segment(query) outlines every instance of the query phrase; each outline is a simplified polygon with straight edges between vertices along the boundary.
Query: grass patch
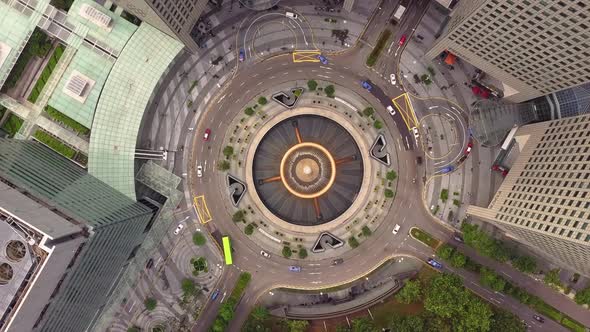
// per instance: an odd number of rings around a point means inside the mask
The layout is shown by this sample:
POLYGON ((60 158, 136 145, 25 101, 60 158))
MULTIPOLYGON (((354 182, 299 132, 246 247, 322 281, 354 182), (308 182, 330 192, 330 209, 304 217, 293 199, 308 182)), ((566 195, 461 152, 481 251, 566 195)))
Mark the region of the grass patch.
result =
POLYGON ((2 127, 3 130, 7 132, 9 137, 14 137, 14 135, 18 132, 24 121, 20 118, 14 114, 11 114, 7 120, 2 127))
POLYGON ((36 102, 44 87, 48 81, 59 60, 64 52, 65 48, 61 44, 56 47, 54 52, 48 61, 40 76, 27 99, 34 104, 36 102))
POLYGON ((54 120, 61 123, 66 126, 70 128, 76 132, 84 135, 88 135, 90 133, 90 129, 87 128, 81 124, 67 116, 51 106, 47 105, 45 110, 50 117, 54 120))
POLYGON ((375 47, 373 49, 367 58, 366 63, 367 66, 372 67, 376 62, 379 56, 383 50, 386 45, 387 42, 391 35, 391 31, 387 30, 384 30, 380 35, 375 47))
POLYGON ((76 151, 65 144, 60 140, 56 138, 42 130, 37 130, 33 136, 39 141, 45 144, 51 148, 55 151, 68 158, 71 159, 76 155, 76 151))
POLYGON ((584 326, 576 321, 573 320, 566 316, 563 319, 561 322, 562 325, 572 331, 579 332, 585 332, 586 330, 584 326))
POLYGON ((413 228, 410 230, 410 234, 418 240, 423 243, 434 249, 435 248, 440 244, 440 241, 424 231, 418 228, 413 228))

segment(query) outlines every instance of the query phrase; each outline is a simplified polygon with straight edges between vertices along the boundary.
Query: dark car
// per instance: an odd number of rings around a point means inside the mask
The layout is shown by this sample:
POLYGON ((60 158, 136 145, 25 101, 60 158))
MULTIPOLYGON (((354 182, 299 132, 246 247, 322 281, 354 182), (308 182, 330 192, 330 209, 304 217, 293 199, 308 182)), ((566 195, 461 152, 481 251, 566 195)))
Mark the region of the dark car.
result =
POLYGON ((335 259, 332 261, 332 265, 338 265, 343 263, 345 261, 341 258, 337 258, 339 259, 335 259))
POLYGON ((240 49, 239 52, 239 61, 242 62, 245 60, 245 53, 244 49, 240 49))
POLYGON ((151 258, 147 261, 146 265, 146 269, 151 269, 153 266, 154 262, 152 258, 151 258))
POLYGON ((423 161, 423 160, 421 156, 417 156, 419 157, 416 157, 416 161, 418 165, 421 165, 423 161))
POLYGON ((533 315, 533 318, 537 321, 541 323, 544 323, 544 318, 540 316, 536 315, 533 315))
POLYGON ((457 242, 459 242, 463 243, 464 241, 462 237, 459 233, 455 233, 454 232, 453 237, 457 242))
POLYGON ((319 55, 318 58, 322 64, 327 65, 328 65, 328 60, 325 56, 321 55, 319 55))
POLYGON ((452 166, 447 166, 443 168, 440 171, 441 174, 445 174, 453 171, 454 169, 454 167, 452 166))
POLYGON ((361 83, 362 87, 368 90, 369 91, 373 90, 372 89, 372 85, 367 81, 361 81, 361 83))
POLYGON ((443 267, 443 265, 437 261, 431 258, 428 258, 427 263, 437 269, 442 269, 443 267))
POLYGON ((221 290, 217 289, 212 293, 211 297, 211 301, 212 300, 214 301, 218 296, 220 292, 220 291, 221 290))

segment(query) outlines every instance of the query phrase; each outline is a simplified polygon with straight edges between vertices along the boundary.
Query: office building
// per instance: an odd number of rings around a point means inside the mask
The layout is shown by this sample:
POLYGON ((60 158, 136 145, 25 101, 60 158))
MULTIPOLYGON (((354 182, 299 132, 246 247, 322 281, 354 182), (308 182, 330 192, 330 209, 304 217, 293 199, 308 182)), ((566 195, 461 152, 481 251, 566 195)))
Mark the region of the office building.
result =
POLYGON ((589 277, 590 275, 590 115, 573 117, 527 125, 515 131, 509 154, 513 154, 514 161, 508 174, 490 204, 487 208, 472 206, 468 207, 467 214, 494 224, 512 236, 535 249, 542 255, 548 256, 557 264, 571 268, 589 277))
POLYGON ((508 101, 521 102, 585 83, 590 81, 590 0, 572 1, 549 0, 545 1, 521 0, 472 0, 459 2, 441 36, 436 40, 426 56, 432 59, 447 51, 466 61, 502 82, 503 95, 508 101))
POLYGON ((170 36, 175 38, 183 43, 190 51, 195 52, 198 50, 198 46, 191 34, 199 18, 202 14, 209 0, 114 0, 113 2, 118 6, 123 7, 125 10, 170 36))
POLYGON ((0 139, 0 260, 0 331, 37 331, 76 332, 90 330, 99 318, 105 306, 151 225, 155 212, 150 205, 136 202, 97 179, 67 159, 36 142, 0 139))

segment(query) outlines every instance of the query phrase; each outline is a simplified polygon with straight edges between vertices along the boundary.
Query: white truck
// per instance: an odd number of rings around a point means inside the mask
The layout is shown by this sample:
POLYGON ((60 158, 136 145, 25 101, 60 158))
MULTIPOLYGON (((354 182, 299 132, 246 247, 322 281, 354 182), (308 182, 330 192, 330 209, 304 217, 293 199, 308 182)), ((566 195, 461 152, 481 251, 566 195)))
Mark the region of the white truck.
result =
POLYGON ((406 9, 406 7, 400 4, 396 11, 394 15, 394 19, 399 22, 406 9))

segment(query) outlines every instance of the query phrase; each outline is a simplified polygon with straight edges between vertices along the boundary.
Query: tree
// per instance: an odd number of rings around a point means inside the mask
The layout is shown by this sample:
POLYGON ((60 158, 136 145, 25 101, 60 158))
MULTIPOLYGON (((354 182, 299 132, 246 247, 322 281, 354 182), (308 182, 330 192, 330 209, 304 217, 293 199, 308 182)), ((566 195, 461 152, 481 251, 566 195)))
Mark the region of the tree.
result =
POLYGON ((501 242, 494 239, 484 232, 479 230, 477 225, 473 225, 468 223, 462 223, 461 229, 463 232, 463 237, 466 244, 474 248, 481 254, 501 262, 506 262, 510 256, 510 252, 508 250, 501 242))
POLYGON ((246 115, 251 116, 255 113, 254 109, 251 107, 249 107, 245 109, 244 112, 246 115))
POLYGON ((191 296, 196 294, 197 292, 197 288, 193 280, 191 279, 186 278, 181 281, 181 288, 185 297, 191 296))
POLYGON ((205 244, 206 243, 206 239, 204 235, 199 231, 198 231, 193 234, 193 243, 198 246, 201 246, 205 244))
POLYGON ((450 261, 451 265, 458 268, 462 268, 466 264, 467 260, 467 257, 463 254, 461 252, 455 251, 452 256, 450 261))
POLYGON ((574 299, 578 304, 583 305, 581 304, 586 304, 590 305, 590 287, 586 287, 586 288, 582 290, 577 292, 574 299))
POLYGON ((282 255, 286 258, 290 258, 292 255, 292 251, 290 247, 288 246, 284 246, 282 250, 282 255))
POLYGON ((234 154, 234 150, 233 147, 228 145, 229 146, 224 147, 223 152, 223 153, 227 160, 228 159, 234 154))
POLYGON ((253 224, 254 223, 252 223, 248 224, 245 228, 245 233, 246 235, 250 235, 253 234, 255 228, 253 224))
POLYGON ((443 244, 443 245, 439 247, 436 253, 438 256, 444 260, 450 260, 451 256, 452 257, 454 250, 455 249, 451 246, 447 244, 443 244))
POLYGON ((328 97, 333 98, 335 93, 335 87, 333 85, 329 85, 324 88, 324 91, 328 97))
POLYGON ((290 332, 305 332, 309 326, 309 322, 305 320, 288 320, 287 323, 288 328, 290 332))
POLYGON ((377 129, 382 129, 383 127, 383 123, 379 120, 375 120, 373 124, 374 128, 377 129))
POLYGON ((397 300, 402 303, 409 304, 418 301, 422 295, 422 291, 421 284, 419 280, 410 280, 405 283, 403 287, 396 296, 397 300))
POLYGON ((157 300, 154 298, 150 297, 145 299, 144 303, 146 310, 151 311, 152 311, 156 308, 157 304, 157 300))
POLYGON ((266 98, 262 96, 260 98, 259 96, 258 103, 259 104, 262 106, 267 104, 268 102, 266 98))
POLYGON ((528 256, 520 256, 513 260, 513 263, 514 267, 522 272, 529 273, 531 273, 535 271, 537 267, 536 262, 532 257, 528 256))
POLYGON ((318 85, 318 83, 314 80, 309 80, 307 83, 307 85, 310 91, 315 91, 318 85))
MULTIPOLYGON (((479 298, 470 293, 468 293, 468 302, 464 307, 463 312, 459 314, 460 319, 458 320, 457 325, 453 324, 454 329, 456 325, 457 331, 490 331, 491 318, 493 313, 489 305, 485 303, 479 298)), ((468 292, 466 289, 465 292, 468 292)))
POLYGON ((557 269, 553 269, 551 270, 545 275, 544 280, 545 283, 551 286, 562 287, 559 275, 560 270, 558 267, 557 269))
POLYGON ((403 317, 398 315, 392 321, 390 325, 390 330, 397 332, 420 332, 425 331, 425 324, 426 322, 423 315, 412 315, 403 317))
POLYGON ((251 313, 251 317, 257 322, 261 322, 265 320, 270 316, 269 312, 267 308, 259 305, 254 308, 251 313))
POLYGON ((507 311, 497 308, 495 308, 490 327, 490 331, 515 332, 524 332, 525 328, 519 318, 515 315, 507 311))
POLYGON ((371 235, 372 233, 371 229, 367 226, 366 225, 362 227, 362 232, 363 236, 367 237, 371 235))
POLYGON ((397 177, 397 173, 393 170, 386 172, 386 179, 390 181, 392 181, 396 179, 397 177))
POLYGON ((219 318, 217 318, 214 322, 212 328, 211 328, 213 332, 224 332, 226 328, 226 322, 219 318))
POLYGON ((298 251, 298 255, 300 259, 305 259, 308 255, 308 254, 305 248, 299 248, 298 251))
POLYGON ((448 198, 448 189, 442 189, 441 193, 440 194, 440 199, 444 202, 446 202, 448 198))
POLYGON ((355 332, 373 332, 377 330, 373 322, 373 321, 366 317, 362 317, 364 318, 353 319, 352 322, 352 331, 355 332))
POLYGON ((390 198, 394 197, 394 193, 393 191, 389 189, 385 189, 384 194, 384 195, 386 198, 390 198))
POLYGON ((243 210, 237 210, 232 216, 232 220, 233 222, 237 222, 244 221, 245 219, 245 214, 243 210))
POLYGON ((221 306, 219 310, 218 315, 222 320, 226 322, 230 322, 232 320, 234 313, 234 309, 233 305, 229 302, 224 302, 221 306))
POLYGON ((229 170, 230 167, 230 163, 226 160, 221 160, 217 165, 218 170, 223 171, 225 171, 229 170))
POLYGON ((503 291, 506 285, 506 281, 501 277, 497 275, 494 271, 486 267, 482 267, 480 271, 480 282, 484 285, 494 290, 499 292, 503 291))
POLYGON ((362 114, 368 117, 372 116, 374 113, 374 109, 371 107, 367 107, 363 110, 362 114))
POLYGON ((349 244, 351 248, 355 248, 359 246, 359 243, 357 239, 353 236, 351 236, 348 240, 348 244, 349 244))

